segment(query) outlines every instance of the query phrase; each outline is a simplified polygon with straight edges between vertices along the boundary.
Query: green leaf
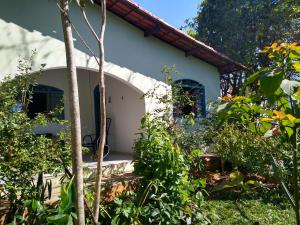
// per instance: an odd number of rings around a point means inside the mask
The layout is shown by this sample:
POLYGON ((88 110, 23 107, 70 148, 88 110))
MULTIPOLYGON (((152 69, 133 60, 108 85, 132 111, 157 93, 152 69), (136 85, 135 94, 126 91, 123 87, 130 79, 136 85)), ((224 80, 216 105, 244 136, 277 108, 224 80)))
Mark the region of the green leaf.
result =
POLYGON ((286 131, 289 137, 291 137, 292 136, 294 132, 292 128, 288 127, 285 127, 285 131, 286 131))
POLYGON ((234 182, 239 183, 242 181, 243 181, 244 178, 242 174, 238 171, 233 171, 235 172, 230 173, 229 177, 230 181, 234 182))
POLYGON ((47 218, 48 223, 50 223, 59 224, 57 223, 67 224, 69 220, 69 215, 65 214, 56 214, 58 215, 51 216, 47 218))
POLYGON ((298 88, 298 91, 294 93, 292 97, 298 101, 299 103, 300 101, 300 91, 298 88))
POLYGON ((296 72, 300 73, 300 62, 297 62, 293 63, 293 66, 296 72))
POLYGON ((270 68, 264 68, 256 72, 248 77, 245 83, 246 86, 252 83, 256 80, 257 80, 267 74, 270 70, 270 68))
POLYGON ((296 49, 295 49, 293 50, 292 50, 289 56, 290 59, 300 59, 300 51, 296 49))
POLYGON ((249 180, 245 183, 248 185, 255 185, 256 183, 256 181, 254 180, 249 180))
POLYGON ((24 206, 28 208, 31 207, 32 201, 33 200, 25 200, 23 203, 24 206))
POLYGON ((68 220, 68 221, 67 225, 73 225, 73 219, 72 215, 69 215, 68 220))
POLYGON ((275 96, 274 95, 277 90, 280 86, 281 83, 283 79, 283 77, 281 73, 274 76, 268 76, 261 79, 261 87, 263 92, 267 98, 270 102, 274 102, 275 98, 274 100, 275 96))
POLYGON ((294 94, 296 88, 300 86, 300 82, 291 80, 284 79, 281 84, 280 87, 284 92, 285 94, 289 95, 289 96, 294 94))
POLYGON ((118 225, 120 221, 120 219, 118 215, 114 217, 111 221, 111 225, 118 225))

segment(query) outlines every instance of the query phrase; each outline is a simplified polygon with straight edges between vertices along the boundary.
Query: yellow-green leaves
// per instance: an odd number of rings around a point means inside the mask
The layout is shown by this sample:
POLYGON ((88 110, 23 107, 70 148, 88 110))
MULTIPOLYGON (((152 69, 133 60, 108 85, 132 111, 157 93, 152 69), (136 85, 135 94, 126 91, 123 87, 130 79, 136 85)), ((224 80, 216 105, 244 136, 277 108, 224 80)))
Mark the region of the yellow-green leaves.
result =
POLYGON ((273 110, 273 114, 275 114, 271 117, 266 117, 261 119, 260 121, 262 122, 266 122, 270 123, 277 122, 277 126, 273 126, 273 128, 267 131, 264 135, 265 138, 270 137, 280 133, 280 124, 282 127, 286 132, 289 137, 291 137, 293 133, 293 128, 297 122, 298 124, 299 122, 299 118, 297 121, 297 118, 290 114, 287 114, 281 111, 273 110))
POLYGON ((300 101, 300 86, 295 93, 294 93, 292 97, 298 101, 299 103, 300 101))
POLYGON ((300 62, 296 62, 292 64, 294 65, 293 66, 296 72, 299 73, 300 73, 300 62))
POLYGON ((286 114, 283 112, 275 110, 273 110, 274 115, 271 117, 262 118, 261 121, 264 122, 282 121, 286 120, 293 123, 297 120, 296 119, 293 115, 289 114, 286 114))

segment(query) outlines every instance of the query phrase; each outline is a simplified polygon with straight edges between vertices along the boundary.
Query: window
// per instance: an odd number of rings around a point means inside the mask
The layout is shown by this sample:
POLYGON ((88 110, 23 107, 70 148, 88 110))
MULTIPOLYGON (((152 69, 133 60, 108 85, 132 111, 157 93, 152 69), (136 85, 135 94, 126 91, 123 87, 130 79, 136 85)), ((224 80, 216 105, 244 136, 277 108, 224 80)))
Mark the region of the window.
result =
POLYGON ((201 115, 204 116, 206 115, 205 94, 205 90, 203 85, 193 80, 185 79, 181 80, 177 80, 174 85, 178 85, 179 89, 181 89, 182 93, 188 94, 190 97, 191 101, 187 103, 183 102, 176 103, 174 107, 174 115, 175 117, 179 117, 191 114, 192 113, 194 114, 195 118, 199 118, 201 115))
MULTIPOLYGON (((52 87, 44 85, 38 85, 33 88, 32 102, 29 105, 28 111, 28 115, 31 119, 35 117, 37 113, 42 113, 47 114, 52 111, 61 106, 62 101, 63 97, 63 91, 54 87, 52 87)), ((64 112, 62 112, 58 115, 54 115, 62 120, 64 117, 64 112)))

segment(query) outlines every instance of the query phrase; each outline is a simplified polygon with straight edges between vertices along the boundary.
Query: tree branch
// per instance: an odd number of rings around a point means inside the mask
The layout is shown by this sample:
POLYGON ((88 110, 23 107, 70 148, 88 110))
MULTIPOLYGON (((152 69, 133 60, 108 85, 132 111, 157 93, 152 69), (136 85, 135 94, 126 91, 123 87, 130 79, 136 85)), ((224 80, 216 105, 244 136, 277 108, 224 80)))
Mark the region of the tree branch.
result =
POLYGON ((98 36, 93 28, 90 23, 85 12, 84 7, 81 7, 79 4, 80 10, 81 12, 85 22, 86 22, 87 25, 89 29, 93 35, 95 39, 96 39, 99 44, 100 40, 98 37, 98 36))
POLYGON ((99 47, 100 60, 99 69, 99 90, 101 98, 100 99, 100 129, 99 146, 97 146, 97 158, 96 179, 94 197, 93 211, 95 219, 98 221, 99 215, 99 209, 101 197, 102 170, 103 158, 104 148, 106 137, 106 117, 105 90, 105 86, 104 67, 103 69, 104 63, 104 37, 106 26, 106 0, 101 0, 101 25, 99 47))
POLYGON ((58 7, 63 14, 64 12, 68 20, 76 34, 79 38, 80 40, 90 53, 94 58, 98 65, 98 66, 100 65, 99 62, 98 58, 97 58, 95 53, 89 46, 80 33, 72 22, 71 22, 69 14, 63 11, 63 10, 59 5, 58 3, 57 5, 58 7))

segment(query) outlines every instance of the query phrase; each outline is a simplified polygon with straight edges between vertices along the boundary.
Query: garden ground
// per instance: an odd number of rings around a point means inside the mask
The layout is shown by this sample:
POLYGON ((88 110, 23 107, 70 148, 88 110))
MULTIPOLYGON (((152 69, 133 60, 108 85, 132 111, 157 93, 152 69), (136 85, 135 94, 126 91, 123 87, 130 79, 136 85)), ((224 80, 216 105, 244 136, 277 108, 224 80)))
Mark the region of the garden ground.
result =
POLYGON ((218 213, 218 217, 211 223, 214 225, 263 225, 269 225, 273 224, 280 225, 286 225, 295 224, 294 219, 294 214, 291 208, 287 207, 278 206, 278 205, 266 202, 260 199, 254 200, 242 200, 238 203, 233 200, 213 200, 207 202, 209 207, 216 213, 218 213))

